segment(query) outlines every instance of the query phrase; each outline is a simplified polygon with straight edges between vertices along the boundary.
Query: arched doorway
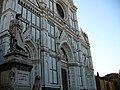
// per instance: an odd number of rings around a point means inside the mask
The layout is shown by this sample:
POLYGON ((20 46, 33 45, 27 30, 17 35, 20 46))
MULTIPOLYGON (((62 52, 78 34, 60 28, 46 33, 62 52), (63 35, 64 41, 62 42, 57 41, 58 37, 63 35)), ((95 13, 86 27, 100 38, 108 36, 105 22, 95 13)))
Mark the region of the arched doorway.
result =
POLYGON ((61 68, 62 78, 62 84, 63 90, 68 90, 68 82, 67 71, 65 69, 61 68))
POLYGON ((69 61, 74 60, 72 58, 73 54, 72 56, 72 51, 69 44, 67 42, 63 42, 65 43, 61 44, 60 50, 61 58, 61 71, 62 85, 62 90, 69 90, 70 81, 69 72, 69 66, 68 65, 69 61))
POLYGON ((30 81, 31 87, 32 89, 35 81, 35 76, 37 76, 41 70, 40 69, 40 61, 38 60, 40 60, 38 56, 39 55, 38 51, 37 46, 34 42, 28 39, 25 41, 25 46, 26 50, 29 60, 33 67, 30 74, 30 81))

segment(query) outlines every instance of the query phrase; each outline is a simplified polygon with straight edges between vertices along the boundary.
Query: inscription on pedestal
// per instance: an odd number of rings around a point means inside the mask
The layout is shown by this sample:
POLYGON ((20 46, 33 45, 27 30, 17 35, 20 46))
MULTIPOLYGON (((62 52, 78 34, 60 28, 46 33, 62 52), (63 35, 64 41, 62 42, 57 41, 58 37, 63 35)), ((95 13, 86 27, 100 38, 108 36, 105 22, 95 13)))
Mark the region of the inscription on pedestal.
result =
POLYGON ((17 73, 17 77, 18 75, 17 81, 19 85, 29 85, 30 79, 29 81, 30 75, 29 76, 30 73, 26 71, 22 71, 18 70, 17 73))

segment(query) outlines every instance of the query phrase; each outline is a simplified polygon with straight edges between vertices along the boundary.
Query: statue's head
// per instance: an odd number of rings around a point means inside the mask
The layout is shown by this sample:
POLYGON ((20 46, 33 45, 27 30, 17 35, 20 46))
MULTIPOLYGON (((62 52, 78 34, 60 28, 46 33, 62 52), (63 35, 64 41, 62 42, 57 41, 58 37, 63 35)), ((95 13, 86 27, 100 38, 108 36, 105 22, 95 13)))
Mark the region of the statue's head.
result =
POLYGON ((16 14, 15 18, 18 20, 21 16, 22 18, 22 14, 16 14))

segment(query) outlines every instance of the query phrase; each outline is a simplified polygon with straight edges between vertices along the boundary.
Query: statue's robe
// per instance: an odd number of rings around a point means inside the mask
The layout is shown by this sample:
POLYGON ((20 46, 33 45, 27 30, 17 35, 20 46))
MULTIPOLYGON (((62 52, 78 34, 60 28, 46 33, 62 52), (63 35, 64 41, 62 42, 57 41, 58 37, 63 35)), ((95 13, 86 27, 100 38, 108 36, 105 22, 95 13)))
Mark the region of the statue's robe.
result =
POLYGON ((11 43, 14 43, 14 40, 16 40, 17 46, 16 47, 20 48, 24 50, 25 50, 25 49, 24 45, 25 47, 24 43, 24 39, 22 29, 23 31, 23 25, 21 21, 16 19, 10 21, 10 26, 9 31, 11 35, 11 39, 13 39, 11 43))

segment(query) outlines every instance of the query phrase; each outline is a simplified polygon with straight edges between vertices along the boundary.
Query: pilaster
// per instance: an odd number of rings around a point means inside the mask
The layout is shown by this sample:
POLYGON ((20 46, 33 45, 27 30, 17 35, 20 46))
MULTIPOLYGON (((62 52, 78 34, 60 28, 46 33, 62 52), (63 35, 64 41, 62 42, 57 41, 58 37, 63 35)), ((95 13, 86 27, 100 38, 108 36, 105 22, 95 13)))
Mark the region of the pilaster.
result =
POLYGON ((76 90, 77 88, 76 87, 76 83, 75 78, 76 80, 75 75, 75 67, 71 66, 70 68, 69 66, 69 70, 70 80, 70 90, 76 90))
POLYGON ((83 88, 86 89, 87 89, 87 85, 85 72, 85 68, 82 64, 82 67, 81 67, 83 71, 82 78, 83 76, 83 88))
POLYGON ((42 21, 41 26, 41 46, 46 47, 47 47, 48 43, 47 45, 47 35, 48 37, 47 32, 47 20, 45 14, 42 14, 41 19, 41 23, 42 21))

